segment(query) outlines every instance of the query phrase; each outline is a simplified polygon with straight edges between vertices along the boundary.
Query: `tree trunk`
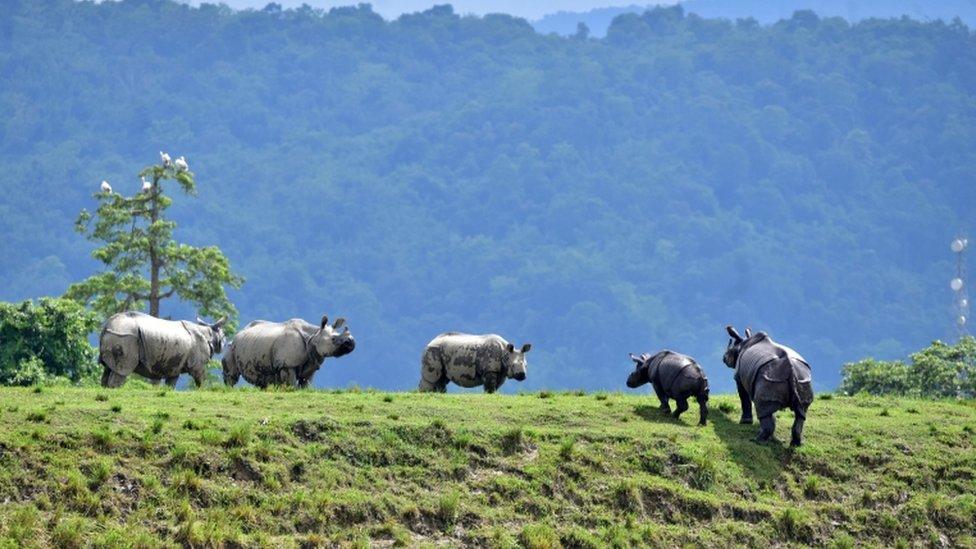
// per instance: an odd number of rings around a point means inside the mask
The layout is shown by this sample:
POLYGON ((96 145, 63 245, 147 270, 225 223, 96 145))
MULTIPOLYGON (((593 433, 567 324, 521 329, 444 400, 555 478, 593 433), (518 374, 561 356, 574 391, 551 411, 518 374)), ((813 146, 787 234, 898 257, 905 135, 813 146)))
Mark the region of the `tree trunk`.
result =
POLYGON ((159 273, 161 265, 161 259, 158 254, 158 244, 153 233, 153 225, 157 222, 159 214, 158 189, 159 181, 158 177, 154 176, 151 201, 149 237, 150 275, 149 314, 155 317, 159 317, 160 301, 159 273))

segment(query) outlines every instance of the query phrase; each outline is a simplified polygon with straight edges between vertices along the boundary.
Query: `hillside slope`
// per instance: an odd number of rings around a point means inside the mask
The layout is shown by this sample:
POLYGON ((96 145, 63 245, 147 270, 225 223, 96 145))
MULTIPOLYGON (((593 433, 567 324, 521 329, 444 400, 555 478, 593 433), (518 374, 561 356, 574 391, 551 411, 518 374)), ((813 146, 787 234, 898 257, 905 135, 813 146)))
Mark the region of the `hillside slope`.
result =
MULTIPOLYGON (((865 398, 820 399, 812 407, 805 446, 796 451, 750 442, 756 427, 737 425, 732 396, 717 396, 710 425, 699 429, 688 416, 677 422, 660 415, 650 397, 613 394, 436 395, 343 392, 174 391, 134 387, 116 391, 86 389, 2 390, 0 396, 0 544, 147 546, 158 544, 223 545, 416 544, 426 542, 504 546, 519 544, 539 547, 693 543, 709 546, 864 542, 890 546, 899 541, 972 545, 976 506, 976 408, 972 404, 865 398)), ((789 414, 782 414, 779 435, 784 438, 789 414)))

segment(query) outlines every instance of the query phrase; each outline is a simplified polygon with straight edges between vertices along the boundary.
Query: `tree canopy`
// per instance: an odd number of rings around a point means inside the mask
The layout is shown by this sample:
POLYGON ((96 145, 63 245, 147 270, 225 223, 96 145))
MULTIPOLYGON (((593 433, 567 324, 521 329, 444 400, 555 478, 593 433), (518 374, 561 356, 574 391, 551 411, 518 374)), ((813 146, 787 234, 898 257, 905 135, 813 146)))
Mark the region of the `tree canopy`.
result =
POLYGON ((163 181, 175 181, 186 195, 196 195, 196 182, 183 157, 173 161, 168 154, 160 152, 162 163, 144 168, 139 175, 143 186, 129 197, 117 192, 106 180, 95 195, 99 204, 94 214, 83 208, 76 221, 76 230, 101 245, 92 252, 93 257, 105 266, 105 270, 69 287, 66 296, 92 308, 104 319, 119 312, 142 309, 147 305, 149 314, 159 317, 161 302, 174 296, 198 308, 200 313, 214 318, 229 317, 231 334, 236 321, 237 311, 227 297, 226 288, 239 288, 244 280, 231 272, 228 260, 217 246, 196 247, 176 242, 172 236, 177 223, 166 218, 165 213, 174 201, 164 193, 163 181))
MULTIPOLYGON (((972 231, 976 189, 976 37, 960 22, 873 19, 855 23, 806 11, 770 25, 693 16, 675 7, 616 17, 604 39, 539 35, 526 21, 503 15, 461 17, 446 5, 386 22, 368 7, 242 11, 153 0, 99 2, 13 0, 0 18, 0 231, 0 300, 55 294, 99 269, 70 226, 101 180, 130 181, 131 167, 161 149, 185 152, 202 184, 198 200, 173 204, 174 238, 193 246, 217 245, 248 280, 245 290, 229 292, 245 320, 346 315, 358 342, 356 353, 325 365, 316 383, 415 387, 423 345, 441 331, 495 332, 534 346, 525 387, 619 388, 629 369, 626 353, 671 348, 698 357, 716 391, 732 389, 731 375, 720 361, 726 324, 751 325, 794 347, 812 362, 818 387, 836 387, 842 364, 863 356, 900 358, 951 330, 948 241, 960 227, 972 231)), ((166 314, 191 316, 191 307, 175 307, 166 314)))

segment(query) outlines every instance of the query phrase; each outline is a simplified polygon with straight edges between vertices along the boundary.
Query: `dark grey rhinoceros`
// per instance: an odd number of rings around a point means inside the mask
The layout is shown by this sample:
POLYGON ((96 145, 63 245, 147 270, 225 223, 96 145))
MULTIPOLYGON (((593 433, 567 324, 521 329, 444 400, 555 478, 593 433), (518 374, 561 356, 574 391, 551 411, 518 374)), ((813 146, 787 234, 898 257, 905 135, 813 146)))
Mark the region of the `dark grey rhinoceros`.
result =
POLYGON ((791 446, 799 446, 802 442, 802 430, 813 395, 810 366, 797 352, 786 346, 776 343, 764 331, 753 334, 747 328, 745 339, 731 326, 727 326, 727 331, 731 338, 722 361, 729 367, 735 369, 735 379, 742 407, 741 423, 747 424, 752 423, 752 407, 754 403, 760 422, 760 428, 756 441, 761 442, 766 441, 773 435, 775 428, 774 412, 788 408, 794 412, 795 417, 792 429, 791 446))
POLYGON ((668 399, 676 400, 676 407, 672 417, 677 418, 689 408, 688 398, 694 396, 699 406, 700 416, 699 425, 705 425, 708 413, 707 404, 709 393, 708 380, 702 368, 693 358, 670 350, 664 350, 654 355, 644 353, 638 357, 632 354, 628 355, 635 362, 635 370, 629 375, 626 383, 629 388, 635 388, 651 382, 662 409, 665 413, 671 413, 668 399))
POLYGON ((102 385, 106 387, 120 387, 132 372, 145 377, 157 385, 163 378, 169 386, 175 386, 181 372, 190 374, 199 388, 206 376, 206 364, 213 355, 221 351, 223 336, 222 327, 227 319, 222 319, 213 324, 208 324, 197 318, 197 322, 164 320, 139 312, 123 312, 110 317, 101 331, 99 345, 99 363, 103 366, 102 385))
POLYGON ((493 393, 509 378, 521 381, 525 379, 527 368, 525 355, 531 348, 531 344, 526 343, 520 349, 496 334, 474 335, 452 332, 439 335, 428 344, 423 354, 419 387, 420 392, 445 392, 447 383, 452 382, 463 387, 472 387, 483 385, 486 393, 493 393))
POLYGON ((338 318, 330 327, 327 316, 323 316, 318 327, 301 319, 293 319, 283 322, 253 321, 239 331, 222 359, 224 382, 231 387, 237 383, 242 375, 249 383, 262 388, 272 385, 286 385, 307 387, 326 357, 338 357, 351 353, 355 347, 355 341, 343 318, 338 318))

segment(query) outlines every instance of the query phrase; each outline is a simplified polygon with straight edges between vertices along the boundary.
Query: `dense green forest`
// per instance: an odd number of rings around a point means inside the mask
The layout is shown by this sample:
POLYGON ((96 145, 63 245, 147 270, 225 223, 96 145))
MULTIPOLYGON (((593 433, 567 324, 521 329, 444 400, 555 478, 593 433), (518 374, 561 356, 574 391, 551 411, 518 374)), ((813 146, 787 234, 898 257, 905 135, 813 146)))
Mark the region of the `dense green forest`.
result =
MULTIPOLYGON (((93 207, 101 179, 128 194, 139 190, 138 170, 156 161, 160 150, 186 156, 194 168, 200 198, 174 203, 177 238, 192 245, 218 245, 247 283, 231 294, 243 320, 346 315, 359 344, 353 355, 325 363, 316 384, 414 388, 423 345, 442 330, 490 331, 534 344, 527 381, 507 388, 621 387, 630 367, 625 353, 671 347, 699 357, 715 391, 731 389, 731 376, 720 360, 726 323, 765 329, 808 357, 819 388, 836 387, 842 363, 865 357, 897 358, 951 333, 948 239, 961 227, 972 232, 976 190, 976 36, 962 23, 872 20, 854 24, 804 11, 771 25, 703 18, 673 8, 617 17, 603 40, 541 35, 524 20, 501 15, 459 17, 447 5, 387 22, 366 6, 319 11, 311 8, 238 12, 212 4, 194 8, 168 1, 92 2, 13 0, 0 22, 0 300, 56 295, 96 270, 89 243, 71 229, 78 210, 93 207)), ((162 314, 192 317, 194 310, 170 306, 162 314)))

